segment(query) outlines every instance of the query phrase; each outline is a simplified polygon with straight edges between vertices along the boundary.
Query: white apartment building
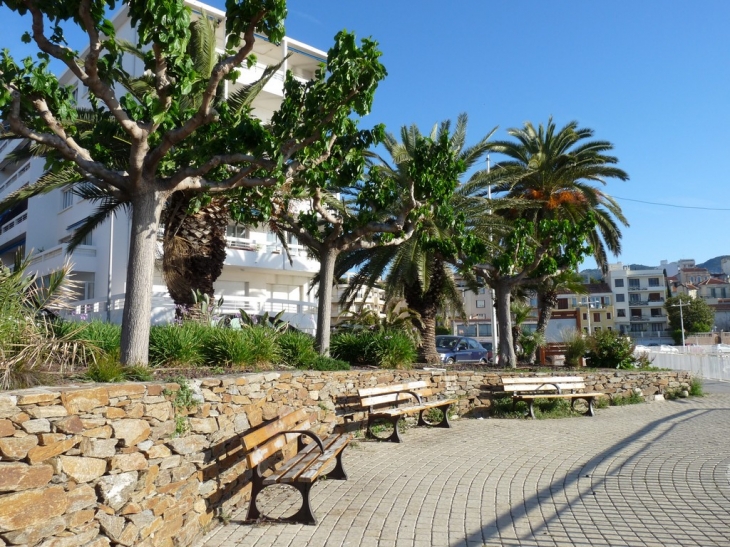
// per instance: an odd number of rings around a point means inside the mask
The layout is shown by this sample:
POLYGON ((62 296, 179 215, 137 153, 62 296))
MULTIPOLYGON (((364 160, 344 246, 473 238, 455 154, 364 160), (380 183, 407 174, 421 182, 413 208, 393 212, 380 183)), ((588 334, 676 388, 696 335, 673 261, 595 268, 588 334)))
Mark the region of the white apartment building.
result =
MULTIPOLYGON (((224 297, 223 312, 236 311, 240 308, 252 313, 285 311, 284 318, 301 329, 314 333, 317 306, 314 291, 310 291, 311 279, 320 266, 294 238, 290 238, 291 263, 274 235, 265 228, 230 225, 229 230, 227 256, 222 274, 215 285, 216 296, 224 297)), ((0 260, 7 265, 11 264, 17 250, 21 249, 24 254, 33 253, 32 264, 41 277, 61 266, 66 258, 66 244, 75 228, 94 211, 94 205, 66 191, 57 190, 28 200, 0 217, 0 260)), ((109 318, 114 322, 121 322, 129 247, 130 218, 123 213, 98 227, 72 254, 73 276, 79 285, 75 313, 91 318, 109 318)), ((288 69, 301 80, 311 79, 319 65, 326 61, 326 53, 290 38, 285 38, 280 45, 271 44, 264 36, 257 36, 254 52, 258 63, 250 68, 242 65, 237 83, 228 85, 227 92, 259 79, 266 66, 279 63, 288 55, 281 70, 270 80, 254 102, 254 114, 267 122, 282 100, 284 76, 288 69)), ((0 144, 0 200, 39 178, 43 171, 44 160, 36 158, 15 163, 8 159, 8 153, 25 143, 21 141, 5 141, 0 144)), ((168 322, 174 317, 174 307, 158 271, 153 288, 153 323, 168 322)), ((136 43, 137 39, 124 7, 113 19, 119 37, 136 43)), ((198 16, 202 13, 223 20, 225 13, 207 5, 191 0, 187 3, 198 16)), ((130 57, 127 69, 135 75, 142 71, 141 61, 130 57)), ((73 76, 68 72, 61 77, 62 83, 73 84, 73 76)), ((80 96, 79 103, 83 106, 87 97, 80 96)), ((222 25, 218 42, 223 45, 222 25)))
POLYGON ((667 293, 663 269, 633 270, 621 263, 610 264, 606 279, 614 294, 615 323, 616 329, 621 333, 629 335, 638 343, 672 344, 673 340, 669 332, 668 319, 664 306, 667 293))

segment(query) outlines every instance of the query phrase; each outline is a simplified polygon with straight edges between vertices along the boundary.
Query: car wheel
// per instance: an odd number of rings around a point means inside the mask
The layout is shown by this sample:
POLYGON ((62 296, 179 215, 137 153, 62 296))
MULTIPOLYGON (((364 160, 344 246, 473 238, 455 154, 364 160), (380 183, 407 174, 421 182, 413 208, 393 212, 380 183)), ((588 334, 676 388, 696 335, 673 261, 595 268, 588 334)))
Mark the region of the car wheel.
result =
POLYGON ((489 364, 488 360, 486 358, 482 358, 481 360, 480 358, 479 364, 485 365, 489 364))
POLYGON ((455 361, 453 357, 450 357, 446 359, 445 362, 446 365, 452 365, 456 362, 455 361))

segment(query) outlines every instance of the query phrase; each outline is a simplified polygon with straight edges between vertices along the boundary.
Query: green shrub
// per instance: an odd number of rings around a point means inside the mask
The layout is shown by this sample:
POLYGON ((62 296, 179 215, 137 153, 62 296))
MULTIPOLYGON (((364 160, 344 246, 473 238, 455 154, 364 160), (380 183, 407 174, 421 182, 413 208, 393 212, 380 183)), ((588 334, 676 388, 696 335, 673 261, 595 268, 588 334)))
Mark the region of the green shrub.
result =
POLYGON ((101 321, 92 321, 86 325, 86 327, 82 332, 82 337, 96 346, 106 354, 111 355, 118 356, 121 342, 121 326, 114 324, 101 321))
POLYGON ((202 351, 206 339, 211 331, 224 329, 216 329, 194 322, 185 322, 181 325, 175 324, 160 326, 151 326, 150 333, 149 362, 153 366, 168 366, 172 365, 199 366, 204 362, 202 351))
POLYGON ((299 368, 306 368, 311 370, 324 371, 349 370, 351 365, 345 361, 340 360, 324 356, 316 356, 312 361, 299 368))
POLYGON ((375 364, 375 357, 372 350, 372 334, 368 331, 361 331, 357 333, 337 333, 332 336, 330 350, 332 357, 345 361, 354 366, 359 366, 375 364))
POLYGON ((581 358, 585 356, 589 346, 588 341, 582 333, 573 329, 568 329, 560 333, 562 340, 565 345, 565 366, 577 367, 581 365, 581 358))
POLYGON ((306 368, 318 355, 314 348, 314 338, 308 334, 296 331, 289 331, 279 335, 277 342, 281 361, 286 364, 298 368, 306 368))
POLYGON ((690 396, 695 396, 700 397, 704 396, 703 382, 701 378, 693 377, 691 380, 688 392, 690 396))
POLYGON ((222 328, 212 328, 209 334, 205 339, 201 348, 201 352, 206 363, 210 366, 238 366, 247 364, 249 357, 247 343, 243 335, 243 330, 237 330, 222 328))
POLYGON ((402 331, 392 330, 371 333, 373 353, 376 360, 376 364, 382 368, 393 369, 408 369, 412 367, 412 363, 417 359, 417 351, 414 343, 411 337, 402 331))
POLYGON ((610 405, 615 406, 620 406, 643 403, 645 402, 643 396, 636 392, 632 390, 628 395, 616 395, 612 396, 610 401, 610 405))
POLYGON ((637 361, 633 354, 635 346, 629 337, 623 336, 613 331, 603 330, 596 333, 589 338, 589 349, 586 355, 589 362, 589 366, 597 368, 608 368, 631 369, 635 368, 637 361))
POLYGON ((125 367, 113 356, 105 356, 96 362, 89 365, 86 372, 83 376, 84 379, 90 381, 104 383, 121 382, 127 379, 125 375, 125 367))
POLYGON ((240 331, 243 336, 246 353, 244 364, 251 365, 259 368, 269 366, 278 362, 280 355, 277 340, 280 335, 278 331, 268 326, 256 326, 245 328, 240 331))

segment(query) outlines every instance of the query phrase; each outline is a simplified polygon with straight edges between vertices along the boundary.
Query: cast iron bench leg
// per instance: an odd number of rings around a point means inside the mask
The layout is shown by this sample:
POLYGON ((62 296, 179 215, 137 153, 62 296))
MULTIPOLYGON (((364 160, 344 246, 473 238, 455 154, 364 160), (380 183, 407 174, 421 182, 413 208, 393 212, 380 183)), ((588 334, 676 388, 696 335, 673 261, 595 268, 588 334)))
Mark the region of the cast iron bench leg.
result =
MULTIPOLYGON (((385 440, 398 443, 402 442, 398 429, 398 423, 402 416, 391 416, 390 418, 393 428, 393 432, 389 438, 385 439, 379 437, 375 435, 372 431, 372 427, 376 419, 373 415, 369 415, 368 417, 367 434, 368 438, 379 440, 385 440)), ((376 418, 382 420, 387 420, 388 418, 381 416, 376 418)))
POLYGON ((288 483, 299 491, 302 497, 302 506, 293 516, 282 519, 278 519, 278 521, 283 522, 301 523, 308 525, 316 525, 317 521, 311 509, 310 498, 310 494, 311 488, 314 483, 288 483))
POLYGON ((594 405, 594 397, 575 397, 571 399, 571 410, 575 409, 574 408, 574 404, 577 399, 581 399, 585 400, 588 405, 588 410, 582 415, 594 417, 595 416, 594 405))
POLYGON ((343 448, 338 454, 336 458, 336 464, 334 468, 328 473, 324 477, 328 479, 341 480, 347 480, 348 478, 347 474, 343 466, 342 461, 342 456, 344 452, 343 448))
POLYGON ((246 519, 248 521, 253 521, 261 518, 261 514, 256 505, 256 500, 258 495, 263 489, 263 477, 260 471, 260 467, 258 465, 254 468, 252 480, 252 488, 249 508, 246 519))
POLYGON ((398 424, 402 416, 393 416, 392 419, 393 432, 391 436, 387 439, 392 442, 401 443, 402 441, 399 432, 398 424))
POLYGON ((534 412, 534 406, 533 408, 534 403, 534 399, 529 399, 528 410, 528 414, 532 419, 536 419, 534 412))

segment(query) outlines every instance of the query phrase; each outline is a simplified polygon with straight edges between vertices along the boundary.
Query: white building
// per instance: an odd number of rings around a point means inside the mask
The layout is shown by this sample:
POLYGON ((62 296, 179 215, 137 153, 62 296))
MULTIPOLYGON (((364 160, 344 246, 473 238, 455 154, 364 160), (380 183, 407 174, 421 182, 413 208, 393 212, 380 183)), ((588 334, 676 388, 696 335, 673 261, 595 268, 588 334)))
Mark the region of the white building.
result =
MULTIPOLYGON (((300 328, 313 332, 316 324, 316 301, 310 287, 311 279, 320 266, 295 239, 290 239, 291 263, 273 234, 262 228, 230 225, 227 256, 223 272, 215 285, 216 296, 224 296, 223 311, 235 311, 241 307, 249 313, 286 311, 284 317, 300 328)), ((66 256, 66 244, 75 228, 94 211, 94 205, 75 196, 69 191, 55 191, 26 201, 0 217, 0 261, 11 265, 17 249, 33 254, 33 265, 42 276, 61 266, 66 256)), ((121 323, 129 245, 130 218, 123 213, 98 227, 73 253, 74 277, 79 283, 76 313, 105 319, 108 311, 112 321, 121 323)), ((227 92, 259 79, 266 66, 279 63, 288 55, 281 70, 270 80, 254 102, 254 114, 267 122, 282 100, 284 76, 288 69, 301 80, 311 79, 319 65, 326 61, 326 53, 290 38, 285 38, 279 46, 258 35, 254 50, 258 63, 249 69, 243 64, 237 83, 227 85, 227 92)), ((44 160, 34 159, 14 163, 7 159, 8 153, 25 143, 21 141, 5 141, 0 144, 0 200, 37 179, 43 172, 44 160)), ((174 317, 174 308, 158 271, 153 288, 153 323, 167 322, 174 317)), ((118 37, 137 43, 136 31, 131 26, 125 7, 113 19, 118 37)), ((203 10, 208 16, 223 19, 226 13, 195 1, 189 0, 188 4, 198 16, 203 10)), ((141 61, 130 57, 128 68, 134 75, 142 71, 141 61)), ((73 84, 73 76, 68 72, 61 77, 62 83, 73 84)), ((83 105, 87 97, 81 96, 78 102, 83 105)), ((218 43, 223 44, 222 26, 218 43)))
POLYGON ((664 305, 667 292, 665 280, 662 268, 641 270, 633 270, 621 263, 610 264, 606 279, 614 294, 615 320, 616 329, 621 333, 630 335, 637 343, 673 344, 673 340, 669 331, 668 320, 664 305))

